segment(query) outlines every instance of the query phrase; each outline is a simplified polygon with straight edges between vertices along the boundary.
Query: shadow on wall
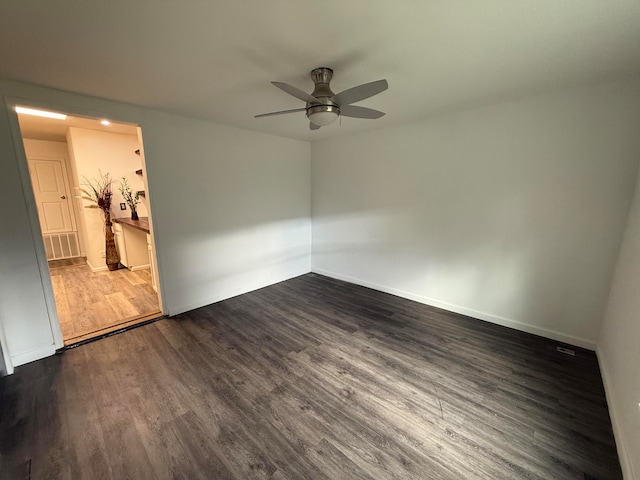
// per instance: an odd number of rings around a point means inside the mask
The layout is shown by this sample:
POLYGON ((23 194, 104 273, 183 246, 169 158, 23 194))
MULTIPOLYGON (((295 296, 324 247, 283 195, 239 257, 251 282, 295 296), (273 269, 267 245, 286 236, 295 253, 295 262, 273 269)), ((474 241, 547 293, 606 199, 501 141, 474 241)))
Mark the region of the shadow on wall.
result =
MULTIPOLYGON (((314 218, 313 255, 313 269, 321 272, 338 273, 348 271, 348 276, 383 286, 390 286, 410 297, 419 296, 426 303, 463 307, 473 305, 476 310, 509 319, 523 318, 536 302, 537 296, 562 295, 562 292, 544 291, 544 286, 536 283, 544 266, 535 260, 534 252, 510 250, 506 241, 484 236, 463 237, 468 243, 463 245, 457 234, 443 236, 442 231, 437 235, 418 225, 416 217, 410 213, 370 212, 314 218)), ((552 318, 560 312, 547 311, 545 317, 552 318)))
POLYGON ((172 250, 179 253, 164 261, 164 271, 169 273, 171 280, 165 284, 173 304, 169 306, 171 314, 210 303, 279 281, 308 272, 310 268, 310 223, 307 217, 257 224, 250 227, 225 230, 212 229, 208 232, 200 231, 198 235, 177 234, 163 240, 172 242, 172 250))
POLYGON ((638 168, 638 92, 636 84, 608 85, 573 89, 453 114, 428 121, 317 142, 312 148, 312 174, 313 270, 409 294, 414 298, 463 307, 466 314, 481 317, 484 313, 547 333, 556 332, 579 344, 594 348, 638 168))
MULTIPOLYGON (((583 339, 596 339, 597 324, 606 293, 601 287, 601 280, 581 276, 583 272, 602 270, 605 259, 597 253, 606 232, 595 230, 589 210, 577 210, 572 219, 567 208, 540 210, 527 195, 516 191, 490 196, 476 195, 476 201, 447 200, 434 201, 400 195, 389 199, 389 205, 367 210, 360 205, 361 196, 355 199, 352 212, 324 214, 325 208, 313 209, 324 213, 313 215, 313 270, 322 273, 337 274, 367 285, 391 288, 398 294, 480 318, 527 324, 551 331, 578 332, 583 339)), ((552 198, 549 202, 567 205, 568 201, 552 198)))

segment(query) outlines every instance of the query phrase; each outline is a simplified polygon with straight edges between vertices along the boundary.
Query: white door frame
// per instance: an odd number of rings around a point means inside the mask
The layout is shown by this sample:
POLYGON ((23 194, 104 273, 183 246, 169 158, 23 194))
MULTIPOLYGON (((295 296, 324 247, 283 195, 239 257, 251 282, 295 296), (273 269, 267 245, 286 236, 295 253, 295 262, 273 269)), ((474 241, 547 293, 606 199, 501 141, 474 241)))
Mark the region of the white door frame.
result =
POLYGON ((0 349, 2 352, 2 361, 4 365, 4 370, 7 375, 10 375, 14 373, 14 368, 13 363, 11 357, 9 353, 7 344, 2 323, 0 321, 0 349))
MULTIPOLYGON (((23 104, 18 100, 6 99, 6 106, 8 110, 8 118, 18 165, 30 227, 46 306, 55 349, 61 349, 64 344, 55 302, 54 293, 44 246, 36 203, 28 167, 28 161, 25 152, 17 114, 15 110, 16 104, 23 104)), ((6 367, 13 369, 13 365, 6 367)), ((31 101, 26 104, 33 104, 31 101)))

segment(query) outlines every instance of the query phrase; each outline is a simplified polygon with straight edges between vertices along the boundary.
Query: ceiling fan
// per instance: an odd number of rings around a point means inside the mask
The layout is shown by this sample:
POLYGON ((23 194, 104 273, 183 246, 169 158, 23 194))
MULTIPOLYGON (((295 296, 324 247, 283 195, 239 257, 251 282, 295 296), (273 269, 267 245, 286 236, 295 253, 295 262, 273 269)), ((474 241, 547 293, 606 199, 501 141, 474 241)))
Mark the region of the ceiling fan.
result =
POLYGON ((310 94, 286 83, 276 82, 270 82, 285 92, 307 103, 305 107, 256 115, 255 118, 305 111, 310 121, 310 130, 316 130, 333 122, 340 116, 368 119, 377 119, 386 114, 374 109, 350 105, 380 93, 388 88, 388 83, 384 79, 360 85, 335 94, 331 90, 329 84, 333 76, 333 69, 326 67, 315 68, 310 74, 315 86, 314 91, 310 94))

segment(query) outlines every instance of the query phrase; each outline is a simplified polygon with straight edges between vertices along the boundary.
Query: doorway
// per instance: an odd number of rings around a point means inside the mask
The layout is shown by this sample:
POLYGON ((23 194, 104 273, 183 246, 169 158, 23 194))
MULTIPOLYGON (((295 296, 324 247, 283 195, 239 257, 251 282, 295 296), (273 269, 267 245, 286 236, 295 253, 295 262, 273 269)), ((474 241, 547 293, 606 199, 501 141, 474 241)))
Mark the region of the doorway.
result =
POLYGON ((113 122, 103 119, 81 117, 52 112, 47 117, 18 112, 18 119, 54 295, 56 309, 64 344, 69 345, 159 317, 162 313, 154 246, 150 207, 148 200, 141 129, 135 125, 113 122), (91 185, 106 177, 110 181, 111 201, 110 215, 111 225, 106 226, 104 213, 91 199, 91 185), (106 258, 110 248, 106 240, 107 227, 114 233, 119 262, 107 268, 106 258), (138 220, 132 220, 132 203, 136 208, 138 220), (132 194, 128 198, 122 186, 128 186, 132 194))

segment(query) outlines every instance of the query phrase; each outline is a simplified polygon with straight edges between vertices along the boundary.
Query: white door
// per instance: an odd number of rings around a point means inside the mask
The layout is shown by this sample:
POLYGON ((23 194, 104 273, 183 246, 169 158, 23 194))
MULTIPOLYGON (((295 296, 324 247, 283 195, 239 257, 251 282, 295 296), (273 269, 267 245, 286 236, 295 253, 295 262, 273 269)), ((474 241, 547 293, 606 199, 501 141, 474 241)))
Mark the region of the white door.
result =
POLYGON ((68 185, 66 167, 63 158, 42 158, 34 157, 28 159, 29 168, 41 227, 43 234, 48 234, 75 231, 75 224, 70 205, 71 198, 68 185))

